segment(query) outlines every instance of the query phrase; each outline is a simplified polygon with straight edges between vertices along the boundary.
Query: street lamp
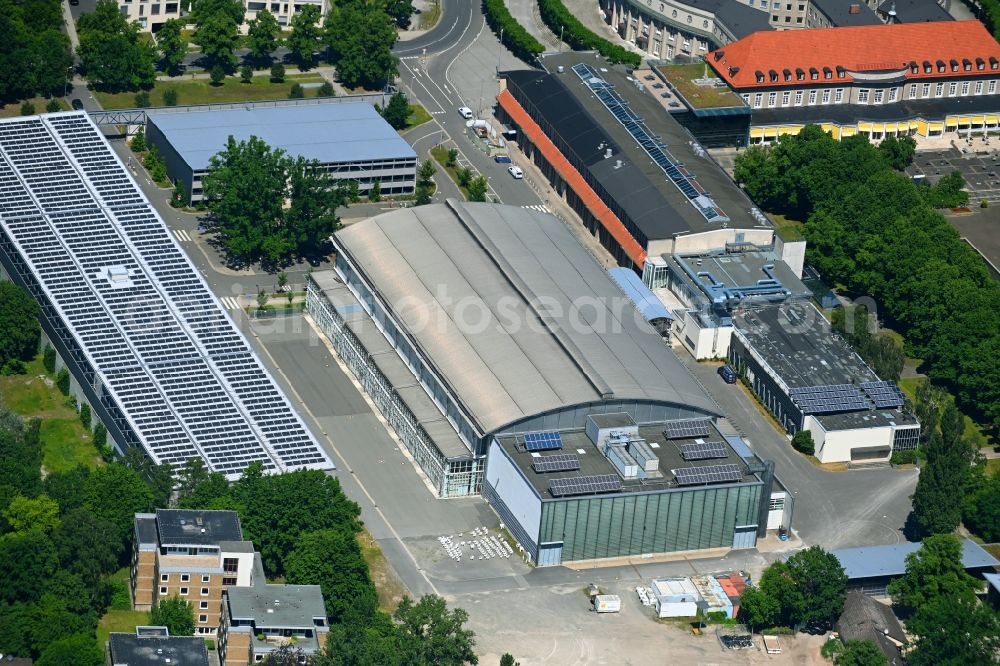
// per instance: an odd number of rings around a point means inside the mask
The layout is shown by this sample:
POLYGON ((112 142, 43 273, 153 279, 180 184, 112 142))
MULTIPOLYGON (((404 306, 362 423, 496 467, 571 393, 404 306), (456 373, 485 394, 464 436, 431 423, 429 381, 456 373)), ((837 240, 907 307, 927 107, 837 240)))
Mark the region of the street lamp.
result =
POLYGON ((560 43, 558 46, 560 53, 562 49, 564 25, 560 25, 560 43))
POLYGON ((502 54, 504 46, 503 45, 503 41, 504 29, 505 28, 501 27, 500 32, 500 45, 498 50, 497 73, 499 77, 499 71, 501 64, 502 54))

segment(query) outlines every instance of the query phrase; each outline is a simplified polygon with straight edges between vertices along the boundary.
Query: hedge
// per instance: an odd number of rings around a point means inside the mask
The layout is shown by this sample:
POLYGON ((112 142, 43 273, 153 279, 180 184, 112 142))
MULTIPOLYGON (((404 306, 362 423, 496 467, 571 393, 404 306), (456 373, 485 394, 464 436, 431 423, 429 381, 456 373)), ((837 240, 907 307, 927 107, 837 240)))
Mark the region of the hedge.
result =
POLYGON ((544 51, 544 46, 520 24, 511 15, 503 0, 483 0, 482 7, 487 22, 491 28, 498 36, 502 34, 502 44, 508 48, 514 55, 529 64, 535 64, 538 55, 544 51))
POLYGON ((624 63, 633 67, 638 67, 641 63, 641 57, 625 48, 614 44, 589 30, 562 4, 561 0, 537 0, 542 19, 554 34, 561 34, 563 41, 575 50, 595 50, 612 63, 624 63))

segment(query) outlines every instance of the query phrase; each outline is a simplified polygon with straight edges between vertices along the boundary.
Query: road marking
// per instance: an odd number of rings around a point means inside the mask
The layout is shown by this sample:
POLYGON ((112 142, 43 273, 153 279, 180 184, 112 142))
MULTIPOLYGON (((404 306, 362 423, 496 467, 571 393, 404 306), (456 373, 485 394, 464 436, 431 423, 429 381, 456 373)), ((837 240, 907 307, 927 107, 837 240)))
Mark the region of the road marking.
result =
POLYGON ((225 308, 229 310, 240 310, 241 308, 239 302, 238 297, 220 297, 220 300, 225 308))
POLYGON ((551 214, 550 209, 546 205, 538 204, 533 205, 528 205, 520 206, 523 208, 551 214))
POLYGON ((186 230, 174 230, 175 236, 181 241, 190 241, 192 240, 190 236, 186 230))

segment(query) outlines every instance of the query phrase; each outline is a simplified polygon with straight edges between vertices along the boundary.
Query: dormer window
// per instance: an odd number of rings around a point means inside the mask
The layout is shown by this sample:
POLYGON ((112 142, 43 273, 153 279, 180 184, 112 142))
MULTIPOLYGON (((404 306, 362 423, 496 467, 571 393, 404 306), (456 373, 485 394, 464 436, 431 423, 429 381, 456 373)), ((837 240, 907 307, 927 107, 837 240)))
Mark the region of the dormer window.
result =
POLYGON ((813 67, 809 69, 811 81, 812 80, 817 80, 819 77, 819 73, 817 69, 813 67))
POLYGON ((805 79, 805 71, 800 68, 798 68, 794 71, 796 71, 796 79, 800 81, 805 79))
POLYGON ((842 79, 847 77, 846 76, 846 69, 842 66, 838 65, 836 69, 837 73, 837 77, 842 79))
POLYGON ((959 64, 957 60, 952 58, 949 62, 951 69, 952 72, 956 72, 959 71, 959 64))
POLYGON ((782 72, 784 79, 785 82, 791 81, 792 77, 791 71, 790 70, 786 68, 782 72))
POLYGON ((933 67, 930 61, 925 60, 923 63, 924 73, 925 73, 929 74, 933 72, 933 67))
POLYGON ((962 60, 963 68, 964 71, 971 71, 972 67, 972 62, 968 59, 966 58, 962 60))
POLYGON ((764 75, 762 71, 758 70, 755 73, 755 78, 757 83, 763 83, 764 81, 764 75))
POLYGON ((828 67, 824 67, 823 70, 824 78, 827 79, 831 79, 832 77, 832 70, 828 67))
POLYGON ((976 69, 980 71, 984 70, 985 68, 985 62, 981 57, 977 57, 975 61, 976 61, 976 69))
POLYGON ((911 61, 909 64, 911 74, 918 74, 919 72, 919 67, 916 61, 911 61))
POLYGON ((769 75, 771 83, 772 82, 777 82, 778 80, 778 74, 775 70, 771 69, 773 70, 769 70, 769 75))
POLYGON ((989 60, 990 64, 990 69, 993 70, 997 70, 1000 65, 1000 61, 995 57, 994 56, 990 56, 989 60))
POLYGON ((946 65, 943 60, 937 60, 936 62, 937 68, 939 73, 944 73, 946 70, 946 65))

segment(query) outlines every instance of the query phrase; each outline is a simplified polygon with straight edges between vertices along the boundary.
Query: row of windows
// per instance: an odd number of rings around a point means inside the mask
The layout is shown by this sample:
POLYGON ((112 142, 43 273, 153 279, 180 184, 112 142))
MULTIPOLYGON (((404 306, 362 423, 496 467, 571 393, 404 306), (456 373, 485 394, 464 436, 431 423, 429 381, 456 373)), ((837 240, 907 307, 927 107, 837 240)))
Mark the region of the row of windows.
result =
MULTIPOLYGON (((191 578, 190 574, 180 574, 180 582, 189 582, 191 578)), ((170 574, 165 573, 160 576, 160 582, 170 582, 170 574)), ((201 583, 210 583, 211 575, 201 575, 201 583)))
MULTIPOLYGON (((159 586, 159 593, 161 596, 165 596, 169 595, 169 586, 159 586)), ((189 587, 183 586, 179 588, 179 596, 188 596, 189 592, 189 587)), ((210 588, 202 587, 200 594, 202 596, 209 596, 210 592, 210 588)))
MULTIPOLYGON (((766 108, 809 105, 841 104, 845 102, 845 88, 836 89, 784 91, 779 94, 776 90, 769 93, 742 94, 743 100, 754 108, 764 108, 766 95, 766 108)), ((945 94, 945 83, 912 85, 908 88, 908 99, 947 97, 989 94, 997 94, 997 80, 989 81, 974 81, 952 82, 947 84, 947 94, 945 94)), ((874 104, 893 103, 898 101, 900 88, 887 89, 858 89, 857 104, 874 104)))

